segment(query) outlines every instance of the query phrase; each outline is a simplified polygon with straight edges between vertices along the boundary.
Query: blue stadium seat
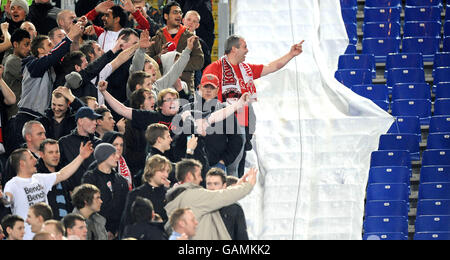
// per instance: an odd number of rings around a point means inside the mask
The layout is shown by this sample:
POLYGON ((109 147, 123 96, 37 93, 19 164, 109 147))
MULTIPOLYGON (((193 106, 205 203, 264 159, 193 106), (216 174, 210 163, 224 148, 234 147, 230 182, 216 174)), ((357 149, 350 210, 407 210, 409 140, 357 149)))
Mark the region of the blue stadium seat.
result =
POLYGON ((338 69, 370 69, 376 78, 375 59, 374 55, 366 54, 343 54, 345 55, 340 55, 338 65, 338 69))
POLYGON ((385 70, 385 77, 387 76, 387 72, 391 69, 400 68, 424 68, 424 64, 422 54, 420 53, 392 53, 387 56, 385 70))
POLYGON ((410 181, 410 175, 411 173, 408 167, 404 166, 384 166, 380 167, 371 167, 369 171, 369 179, 368 183, 406 183, 409 187, 410 181))
POLYGON ((434 70, 434 84, 442 83, 446 82, 450 82, 450 67, 439 67, 434 70))
POLYGON ((434 182, 432 183, 420 183, 419 186, 419 191, 418 198, 419 200, 424 199, 450 199, 450 182, 434 182))
POLYGON ((353 8, 357 7, 357 0, 340 0, 341 8, 353 8))
POLYGON ((392 93, 392 100, 405 99, 431 99, 431 87, 426 83, 398 83, 393 86, 392 93))
MULTIPOLYGON (((443 52, 450 52, 450 36, 445 36, 443 42, 443 52)), ((450 13, 450 11, 447 12, 450 13)))
POLYGON ((386 84, 389 88, 393 88, 395 84, 400 83, 426 83, 425 78, 425 73, 423 68, 399 68, 397 69, 392 69, 388 70, 386 80, 386 84))
POLYGON ((439 182, 450 182, 450 166, 422 166, 420 172, 420 183, 439 182))
POLYGON ((357 8, 341 8, 341 11, 344 23, 357 23, 357 8))
POLYGON ((380 136, 378 150, 393 150, 397 149, 402 150, 408 150, 411 155, 411 160, 415 161, 420 160, 420 145, 416 134, 384 134, 380 136))
POLYGON ((406 53, 413 52, 415 52, 422 53, 424 61, 433 61, 435 53, 439 52, 440 48, 440 38, 436 37, 404 37, 403 40, 403 47, 402 51, 406 53))
POLYGON ((364 23, 362 28, 363 30, 363 34, 365 38, 400 38, 401 26, 399 22, 370 22, 368 23, 364 23))
POLYGON ((421 140, 421 129, 419 117, 415 116, 399 116, 395 118, 395 122, 392 125, 388 132, 389 133, 397 134, 398 133, 404 133, 415 134, 417 137, 419 144, 421 140))
POLYGON ((409 151, 403 150, 405 151, 399 150, 393 150, 389 151, 385 150, 386 151, 372 151, 371 156, 370 167, 387 166, 405 166, 411 169, 411 159, 409 151))
POLYGON ((439 98, 435 100, 434 107, 434 115, 450 115, 450 98, 439 98))
POLYGON ((412 99, 408 100, 405 99, 401 100, 394 100, 392 103, 392 116, 418 116, 422 125, 429 125, 431 117, 431 107, 432 105, 431 100, 421 99, 412 99))
POLYGON ((450 232, 416 232, 414 235, 414 240, 450 240, 450 232))
POLYGON ((434 58, 433 67, 435 69, 441 67, 450 67, 450 52, 440 52, 436 53, 434 58))
POLYGON ((444 37, 446 36, 450 36, 450 21, 445 21, 444 26, 444 37))
POLYGON ((369 84, 373 83, 372 82, 372 71, 369 69, 338 69, 335 74, 335 78, 344 85, 350 88, 354 85, 369 84))
POLYGON ((450 98, 450 82, 446 82, 448 83, 440 83, 436 84, 435 91, 435 97, 436 99, 443 98, 450 98))
POLYGON ((345 54, 355 54, 357 53, 357 49, 356 45, 350 44, 347 47, 346 52, 345 50, 345 54))
POLYGON ((404 233, 400 232, 368 232, 363 234, 363 240, 388 240, 386 241, 393 240, 407 240, 408 238, 404 233))
POLYGON ((370 216, 365 218, 364 223, 364 233, 381 232, 401 232, 404 234, 408 234, 408 218, 404 216, 382 217, 376 216, 370 217, 370 216))
POLYGON ((450 133, 431 133, 428 135, 427 142, 427 149, 450 149, 450 133))
POLYGON ((423 199, 418 201, 417 208, 417 216, 424 215, 450 215, 450 200, 440 199, 423 199))
POLYGON ((450 166, 450 150, 446 149, 428 149, 423 152, 422 166, 427 166, 431 165, 438 166, 450 166))
POLYGON ((423 22, 405 22, 404 27, 404 37, 439 37, 440 39, 441 33, 441 22, 439 21, 425 21, 423 22))
POLYGON ((442 7, 442 0, 406 0, 405 6, 437 6, 442 7))
POLYGON ((402 1, 400 0, 366 0, 365 2, 365 6, 368 7, 402 7, 402 1))
POLYGON ((367 201, 378 200, 396 200, 409 202, 409 188, 407 184, 396 183, 390 184, 372 183, 374 184, 368 184, 366 196, 367 201))
POLYGON ((409 22, 413 21, 415 22, 430 21, 441 21, 441 8, 438 6, 424 6, 418 7, 406 6, 405 9, 405 22, 409 22))
POLYGON ((400 49, 400 45, 401 41, 400 39, 392 38, 363 38, 362 43, 362 54, 374 54, 375 56, 376 62, 385 62, 386 58, 389 53, 398 53, 400 49))
POLYGON ((407 203, 404 201, 398 201, 389 200, 385 201, 367 201, 366 205, 365 206, 365 216, 408 216, 409 207, 407 203))
POLYGON ((351 44, 356 45, 358 41, 357 28, 357 27, 356 23, 345 23, 345 25, 347 33, 349 40, 349 44, 351 44))
POLYGON ((359 95, 367 98, 374 101, 383 101, 387 103, 388 103, 389 99, 389 95, 388 90, 386 85, 382 84, 369 84, 365 85, 355 85, 351 88, 352 90, 353 91, 359 95))
POLYGON ((429 132, 429 133, 446 132, 450 132, 450 116, 433 116, 430 121, 429 132))
POLYGON ((450 232, 450 216, 442 216, 444 215, 439 216, 433 215, 435 216, 419 216, 416 218, 415 227, 415 231, 418 232, 432 232, 437 231, 450 232))
POLYGON ((400 22, 401 12, 401 8, 395 7, 391 8, 379 7, 365 7, 364 10, 364 22, 400 22))

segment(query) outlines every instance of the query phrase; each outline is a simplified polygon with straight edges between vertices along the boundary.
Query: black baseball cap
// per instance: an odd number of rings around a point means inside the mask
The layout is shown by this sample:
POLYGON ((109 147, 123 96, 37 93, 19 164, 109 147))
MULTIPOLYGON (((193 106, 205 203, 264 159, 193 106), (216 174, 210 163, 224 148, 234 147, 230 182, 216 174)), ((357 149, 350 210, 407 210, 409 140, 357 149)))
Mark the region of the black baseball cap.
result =
POLYGON ((95 113, 95 111, 88 107, 83 107, 79 109, 75 115, 75 120, 77 120, 81 118, 85 118, 86 117, 92 120, 95 120, 103 117, 102 115, 95 113))

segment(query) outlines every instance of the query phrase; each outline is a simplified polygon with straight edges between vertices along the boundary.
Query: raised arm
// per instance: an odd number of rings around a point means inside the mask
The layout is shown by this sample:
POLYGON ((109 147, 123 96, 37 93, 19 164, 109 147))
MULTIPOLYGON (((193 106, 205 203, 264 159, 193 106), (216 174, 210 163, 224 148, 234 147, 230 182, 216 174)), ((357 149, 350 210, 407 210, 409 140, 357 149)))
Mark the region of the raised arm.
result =
POLYGON ((109 84, 105 81, 100 81, 98 85, 98 88, 101 93, 104 97, 106 102, 110 105, 113 110, 120 115, 128 119, 132 120, 132 109, 124 105, 119 101, 112 96, 107 90, 107 85, 109 84))
POLYGON ((86 159, 92 154, 93 150, 93 146, 90 140, 85 144, 81 143, 80 146, 80 152, 78 156, 69 164, 63 168, 59 171, 56 176, 55 185, 70 178, 78 169, 81 165, 85 159, 86 159))
POLYGON ((0 65, 0 90, 3 95, 4 99, 5 100, 3 100, 6 105, 12 105, 16 103, 16 96, 13 91, 12 91, 4 80, 2 76, 3 76, 4 66, 2 65, 0 65))
POLYGON ((267 65, 265 65, 261 74, 261 76, 264 76, 277 71, 284 67, 288 62, 303 52, 302 47, 303 42, 304 44, 304 40, 299 43, 292 46, 289 52, 285 55, 274 61, 273 61, 267 65))

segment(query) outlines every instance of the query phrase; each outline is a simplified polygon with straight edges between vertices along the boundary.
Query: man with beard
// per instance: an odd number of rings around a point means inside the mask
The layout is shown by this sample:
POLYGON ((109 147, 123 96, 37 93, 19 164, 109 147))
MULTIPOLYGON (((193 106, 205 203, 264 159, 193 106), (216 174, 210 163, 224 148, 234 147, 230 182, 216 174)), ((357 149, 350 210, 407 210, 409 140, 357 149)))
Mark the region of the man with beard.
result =
POLYGON ((53 91, 51 104, 51 108, 47 109, 44 116, 37 119, 40 121, 46 130, 46 136, 53 139, 58 140, 62 137, 68 135, 76 127, 75 116, 75 112, 84 105, 79 99, 74 96, 69 88, 65 87, 59 87, 53 91))
MULTIPOLYGON (((40 144, 39 150, 40 158, 36 167, 39 173, 50 173, 59 171, 61 169, 60 164, 60 155, 59 146, 57 141, 53 139, 46 139, 40 144)), ((48 192, 47 196, 48 200, 48 204, 51 208, 53 213, 53 218, 57 220, 61 220, 64 216, 71 212, 72 208, 70 201, 70 196, 66 188, 66 184, 64 181, 53 186, 52 190, 48 192)))
POLYGON ((13 46, 13 54, 9 55, 6 59, 5 64, 5 68, 3 77, 8 86, 9 86, 16 96, 16 103, 8 108, 8 118, 10 118, 18 112, 17 102, 19 102, 22 90, 22 81, 21 64, 21 60, 29 55, 31 47, 31 38, 29 33, 25 30, 21 29, 17 29, 11 36, 11 42, 13 46))
MULTIPOLYGON (((61 165, 66 165, 71 162, 74 158, 78 156, 78 151, 76 147, 79 147, 83 143, 90 141, 94 147, 101 143, 101 139, 97 138, 94 134, 96 129, 97 121, 102 115, 96 114, 90 107, 81 107, 75 115, 75 118, 77 126, 69 135, 62 137, 59 141, 61 156, 61 165)), ((90 155, 83 163, 68 181, 68 190, 70 191, 81 184, 81 179, 83 175, 88 169, 90 164, 95 160, 93 155, 90 155)))

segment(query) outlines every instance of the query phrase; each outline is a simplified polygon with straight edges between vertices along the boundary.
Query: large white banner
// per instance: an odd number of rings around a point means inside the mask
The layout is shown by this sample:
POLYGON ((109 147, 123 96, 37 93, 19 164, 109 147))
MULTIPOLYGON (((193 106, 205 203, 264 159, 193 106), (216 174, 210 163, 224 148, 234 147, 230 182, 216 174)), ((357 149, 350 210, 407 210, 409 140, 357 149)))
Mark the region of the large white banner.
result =
POLYGON ((292 44, 305 40, 303 53, 282 70, 257 81, 258 101, 254 105, 257 121, 256 132, 254 136, 254 150, 248 155, 247 166, 258 165, 260 172, 258 184, 250 195, 240 202, 245 211, 250 239, 362 239, 365 188, 367 184, 371 152, 377 149, 379 136, 387 131, 394 120, 391 116, 369 100, 357 95, 334 79, 339 55, 344 53, 349 42, 341 16, 339 0, 237 0, 232 3, 232 17, 236 33, 246 38, 249 50, 246 62, 266 64, 288 52, 292 44))

